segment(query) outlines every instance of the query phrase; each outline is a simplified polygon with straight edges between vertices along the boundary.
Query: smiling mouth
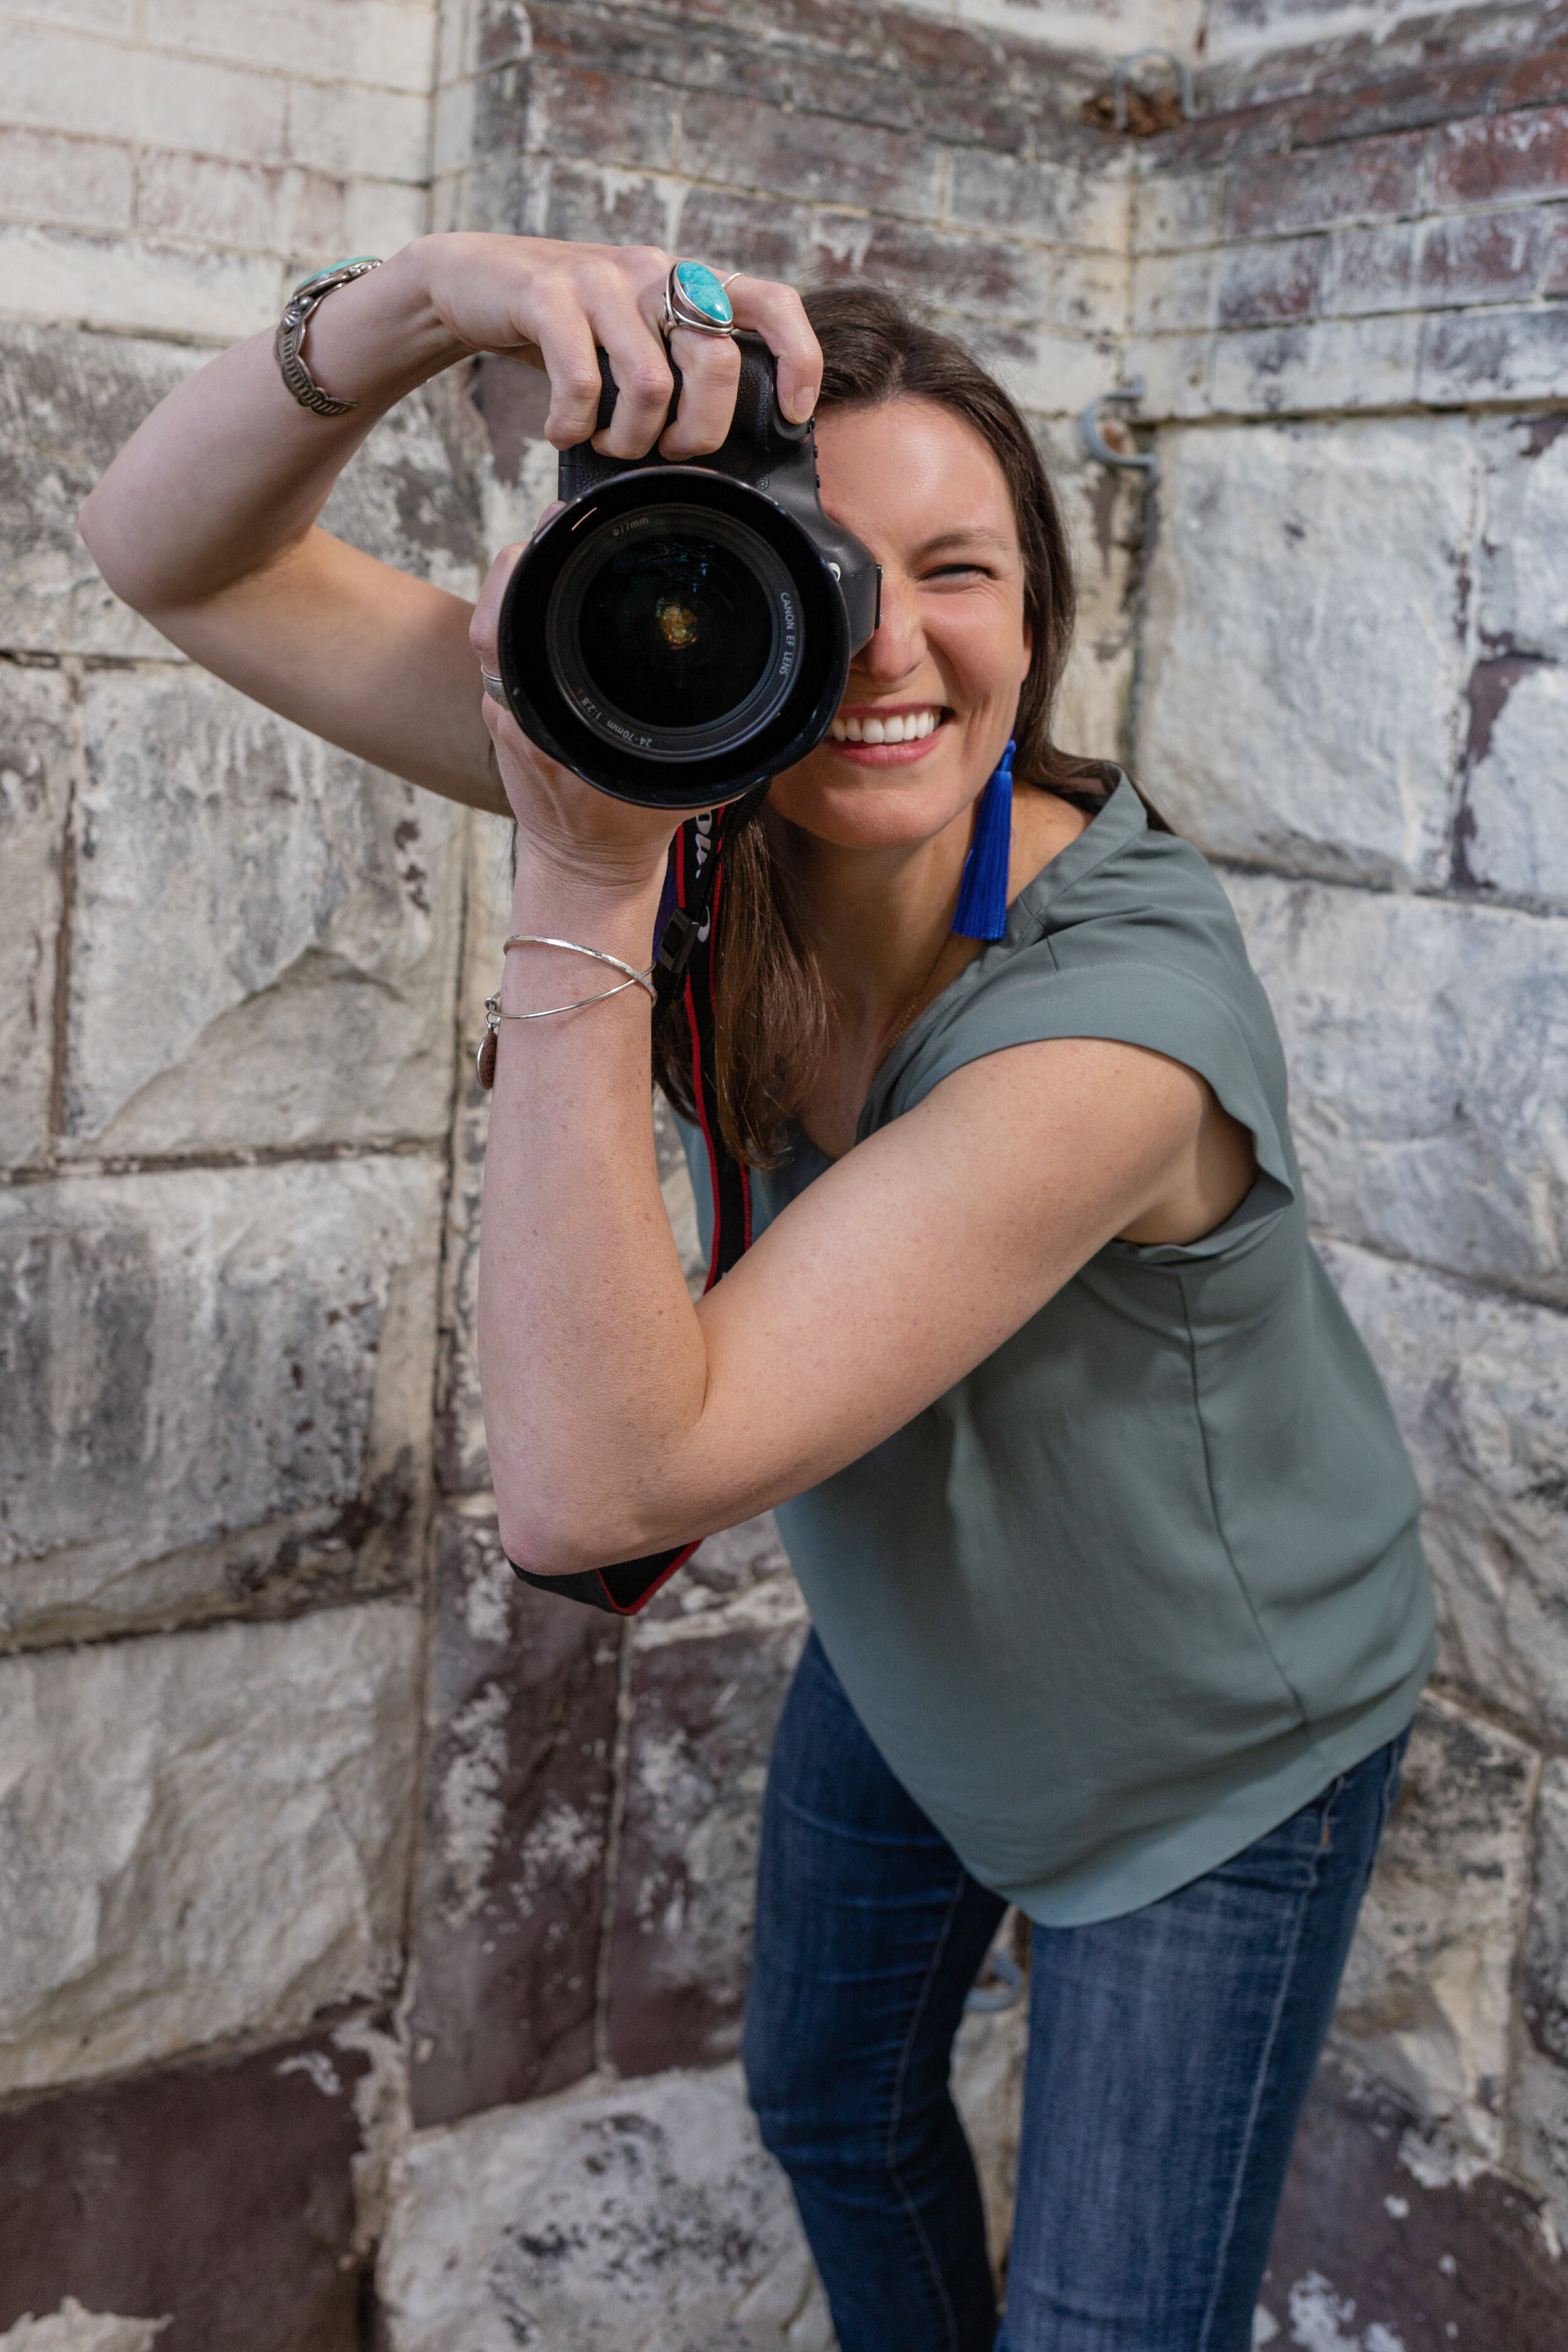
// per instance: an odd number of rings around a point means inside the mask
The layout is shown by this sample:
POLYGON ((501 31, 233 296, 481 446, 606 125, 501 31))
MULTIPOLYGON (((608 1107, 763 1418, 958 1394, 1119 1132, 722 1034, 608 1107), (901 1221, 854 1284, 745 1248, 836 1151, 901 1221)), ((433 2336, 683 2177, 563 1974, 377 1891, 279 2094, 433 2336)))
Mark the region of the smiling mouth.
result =
POLYGON ((858 744, 895 744, 923 740, 936 730, 946 715, 942 707, 924 706, 900 712, 886 712, 841 710, 831 722, 829 732, 833 742, 858 744))

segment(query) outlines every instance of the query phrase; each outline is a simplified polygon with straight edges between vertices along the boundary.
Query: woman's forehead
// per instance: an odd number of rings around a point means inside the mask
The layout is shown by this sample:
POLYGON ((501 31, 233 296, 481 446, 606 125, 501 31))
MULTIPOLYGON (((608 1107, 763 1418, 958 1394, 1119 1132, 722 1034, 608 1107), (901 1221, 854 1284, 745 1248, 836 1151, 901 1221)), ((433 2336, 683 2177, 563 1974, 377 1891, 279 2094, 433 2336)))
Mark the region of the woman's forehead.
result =
POLYGON ((844 507, 876 514, 883 530, 895 530, 900 538, 925 541, 965 531, 986 532, 1016 550, 1017 541, 1012 498, 998 458, 978 429, 940 402, 916 395, 903 395, 872 407, 829 408, 818 420, 817 436, 824 500, 836 514, 844 507))

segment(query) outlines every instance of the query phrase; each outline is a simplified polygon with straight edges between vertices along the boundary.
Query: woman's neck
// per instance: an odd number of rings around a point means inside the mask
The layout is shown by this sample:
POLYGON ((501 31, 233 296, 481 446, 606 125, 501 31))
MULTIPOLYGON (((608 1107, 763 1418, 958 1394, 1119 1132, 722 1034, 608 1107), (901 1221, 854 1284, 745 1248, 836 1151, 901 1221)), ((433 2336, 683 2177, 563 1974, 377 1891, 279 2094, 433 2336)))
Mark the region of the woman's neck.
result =
MULTIPOLYGON (((980 943, 952 935, 951 929, 973 827, 968 810, 942 833, 922 843, 887 848, 845 847, 808 835, 770 813, 765 817, 773 847, 795 886, 800 915, 827 984, 831 1037, 824 1064, 800 1121, 817 1148, 837 1158, 853 1143, 860 1111, 878 1068, 906 1029, 980 951, 980 943)), ((1008 903, 1086 827, 1088 816, 1049 793, 1021 786, 1015 794, 1008 903)))

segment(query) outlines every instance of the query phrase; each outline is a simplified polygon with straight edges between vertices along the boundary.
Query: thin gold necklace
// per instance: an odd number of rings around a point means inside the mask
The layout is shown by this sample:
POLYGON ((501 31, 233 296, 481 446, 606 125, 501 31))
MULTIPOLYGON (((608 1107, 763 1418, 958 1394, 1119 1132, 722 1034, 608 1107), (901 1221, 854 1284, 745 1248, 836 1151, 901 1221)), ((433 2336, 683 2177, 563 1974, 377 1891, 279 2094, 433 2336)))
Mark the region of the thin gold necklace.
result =
POLYGON ((931 983, 951 940, 951 925, 942 937, 935 954, 916 990, 907 1002, 903 1013, 879 1057, 877 1067, 880 1068, 911 1024, 921 1002, 931 983))

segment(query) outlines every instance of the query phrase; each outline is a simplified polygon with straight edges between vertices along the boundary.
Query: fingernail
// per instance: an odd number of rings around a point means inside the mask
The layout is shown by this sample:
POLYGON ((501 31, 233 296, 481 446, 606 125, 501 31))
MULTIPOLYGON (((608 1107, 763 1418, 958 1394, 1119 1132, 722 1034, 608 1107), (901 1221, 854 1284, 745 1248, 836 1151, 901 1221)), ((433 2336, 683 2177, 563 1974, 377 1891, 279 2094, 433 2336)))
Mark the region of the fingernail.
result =
POLYGON ((788 406, 791 422, 803 422, 809 418, 815 409, 816 395, 811 389, 799 389, 792 395, 788 406))

